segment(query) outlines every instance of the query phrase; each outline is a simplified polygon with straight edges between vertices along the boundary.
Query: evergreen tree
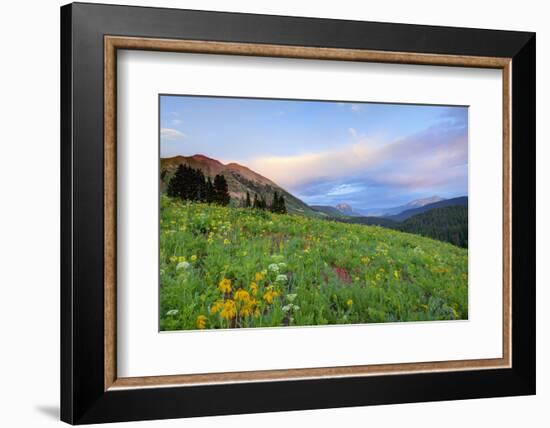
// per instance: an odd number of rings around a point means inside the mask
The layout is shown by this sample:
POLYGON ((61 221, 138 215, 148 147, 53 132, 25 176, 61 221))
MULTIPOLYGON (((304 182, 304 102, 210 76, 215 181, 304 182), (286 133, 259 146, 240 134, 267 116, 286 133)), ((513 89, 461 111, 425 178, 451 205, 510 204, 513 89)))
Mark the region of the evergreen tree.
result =
POLYGON ((179 188, 179 192, 178 196, 185 200, 193 200, 194 192, 193 182, 194 178, 194 170, 190 167, 186 165, 178 167, 178 171, 181 171, 179 180, 178 181, 179 188))
POLYGON ((245 206, 246 208, 250 208, 251 207, 251 203, 250 196, 249 192, 247 190, 246 195, 245 206))
POLYGON ((202 171, 203 170, 198 169, 196 173, 197 200, 202 202, 206 202, 207 198, 207 183, 204 175, 202 171))
POLYGON ((255 195, 254 193, 254 199, 252 207, 255 209, 259 209, 260 208, 259 204, 259 200, 256 193, 255 195))
POLYGON ((260 201, 260 208, 264 210, 267 209, 267 203, 265 197, 262 195, 261 194, 260 201))
POLYGON ((275 191, 273 197, 272 202, 269 208, 270 210, 271 211, 275 213, 279 212, 279 196, 277 191, 275 191))
POLYGON ((211 177, 208 177, 205 185, 206 201, 208 203, 214 203, 215 201, 215 193, 213 184, 210 178, 211 177))
POLYGON ((278 208, 278 212, 282 214, 286 214, 287 212, 284 196, 281 194, 279 197, 278 208))
POLYGON ((230 201, 230 196, 228 190, 228 186, 225 177, 222 175, 216 175, 214 180, 214 184, 215 202, 223 206, 227 206, 230 201))
POLYGON ((182 198, 184 197, 185 179, 186 171, 184 166, 180 164, 177 169, 174 175, 171 179, 168 185, 167 194, 172 197, 177 197, 182 198))

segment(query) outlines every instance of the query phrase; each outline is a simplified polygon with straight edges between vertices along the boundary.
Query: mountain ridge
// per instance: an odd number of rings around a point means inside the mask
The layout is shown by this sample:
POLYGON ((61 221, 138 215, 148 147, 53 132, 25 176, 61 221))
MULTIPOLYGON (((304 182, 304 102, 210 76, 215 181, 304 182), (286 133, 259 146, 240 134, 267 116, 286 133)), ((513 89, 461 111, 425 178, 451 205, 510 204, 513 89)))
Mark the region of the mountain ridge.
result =
POLYGON ((160 159, 161 175, 161 191, 165 191, 167 184, 179 165, 186 165, 192 168, 201 170, 204 174, 212 179, 219 174, 224 175, 227 182, 230 196, 235 205, 246 198, 246 193, 248 192, 252 200, 255 195, 266 198, 268 202, 272 199, 275 192, 283 195, 288 212, 292 214, 302 214, 317 217, 321 216, 318 212, 314 210, 302 201, 271 180, 243 165, 233 162, 225 164, 216 159, 214 159, 202 154, 196 154, 191 156, 186 156, 180 155, 172 157, 160 159))
POLYGON ((461 197, 446 199, 419 207, 406 210, 396 215, 386 216, 386 218, 391 219, 397 221, 403 221, 416 215, 433 210, 433 209, 446 207, 453 206, 461 206, 468 205, 468 196, 461 196, 461 197))

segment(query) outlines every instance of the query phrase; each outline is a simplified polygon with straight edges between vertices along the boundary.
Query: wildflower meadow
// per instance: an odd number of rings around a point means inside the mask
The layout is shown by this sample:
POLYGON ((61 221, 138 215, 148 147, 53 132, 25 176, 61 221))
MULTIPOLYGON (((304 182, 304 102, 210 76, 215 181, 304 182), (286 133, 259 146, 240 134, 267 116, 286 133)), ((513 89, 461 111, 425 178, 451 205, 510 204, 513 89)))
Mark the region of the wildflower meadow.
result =
POLYGON ((303 326, 319 325, 468 319, 468 250, 450 244, 415 235, 374 226, 344 223, 298 215, 280 214, 258 209, 229 207, 172 198, 162 194, 160 204, 160 329, 164 331, 203 329, 303 326))

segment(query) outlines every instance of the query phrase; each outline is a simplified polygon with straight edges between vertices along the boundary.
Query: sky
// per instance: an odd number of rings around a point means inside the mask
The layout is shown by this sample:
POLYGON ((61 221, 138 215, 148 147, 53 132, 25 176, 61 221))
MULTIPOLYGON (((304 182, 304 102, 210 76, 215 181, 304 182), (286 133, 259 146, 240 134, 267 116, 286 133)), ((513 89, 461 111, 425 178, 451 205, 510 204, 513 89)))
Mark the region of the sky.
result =
POLYGON ((419 198, 434 196, 449 198, 468 195, 468 107, 448 106, 264 99, 161 95, 160 101, 160 157, 202 154, 224 163, 237 162, 268 178, 310 205, 331 205, 346 203, 359 210, 365 210, 398 206, 419 198))

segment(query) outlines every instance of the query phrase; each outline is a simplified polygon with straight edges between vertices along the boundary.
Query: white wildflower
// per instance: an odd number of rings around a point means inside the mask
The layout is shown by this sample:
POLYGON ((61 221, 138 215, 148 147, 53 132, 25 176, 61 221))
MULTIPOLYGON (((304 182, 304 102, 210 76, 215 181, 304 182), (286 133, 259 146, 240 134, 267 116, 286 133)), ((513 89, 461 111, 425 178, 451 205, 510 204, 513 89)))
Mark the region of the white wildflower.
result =
POLYGON ((293 293, 295 294, 288 294, 286 297, 289 302, 293 302, 297 296, 297 294, 293 293))
POLYGON ((179 265, 176 266, 176 270, 183 269, 187 269, 191 266, 189 262, 184 261, 177 264, 179 265))
POLYGON ((168 316, 170 316, 177 315, 179 311, 180 310, 175 309, 173 309, 166 312, 167 317, 168 316))
POLYGON ((268 270, 274 272, 278 272, 279 270, 279 266, 277 264, 273 263, 268 266, 268 270))
POLYGON ((282 307, 283 312, 299 311, 300 307, 291 303, 282 307))
POLYGON ((276 282, 286 282, 288 280, 287 275, 282 274, 278 274, 276 278, 276 282))

